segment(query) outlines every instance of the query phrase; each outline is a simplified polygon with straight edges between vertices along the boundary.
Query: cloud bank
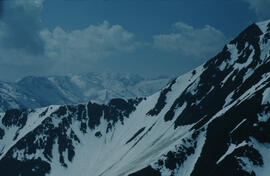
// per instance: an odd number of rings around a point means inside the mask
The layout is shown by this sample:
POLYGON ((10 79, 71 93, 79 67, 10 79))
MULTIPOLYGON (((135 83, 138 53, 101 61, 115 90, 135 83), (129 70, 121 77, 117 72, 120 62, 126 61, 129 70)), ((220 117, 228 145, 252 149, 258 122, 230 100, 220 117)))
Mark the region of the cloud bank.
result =
POLYGON ((120 25, 111 25, 106 21, 98 25, 91 25, 87 28, 70 31, 66 31, 60 27, 50 30, 42 28, 41 19, 41 13, 43 6, 43 0, 24 0, 2 1, 0 0, 3 4, 6 13, 4 13, 0 23, 0 64, 6 66, 0 69, 0 74, 5 76, 6 78, 1 77, 1 79, 12 79, 21 76, 32 74, 66 74, 69 72, 85 72, 90 71, 91 67, 97 60, 119 54, 132 52, 138 44, 135 40, 135 36, 126 30, 120 25), (11 68, 14 72, 10 73, 11 68))
POLYGON ((69 32, 64 31, 61 27, 56 27, 53 31, 45 30, 41 31, 42 38, 45 42, 45 51, 46 55, 50 58, 62 58, 66 60, 71 59, 71 60, 76 58, 82 61, 91 60, 95 60, 109 56, 110 56, 119 52, 130 52, 134 50, 136 46, 136 43, 133 34, 125 30, 122 26, 118 25, 111 25, 105 20, 102 24, 98 25, 91 25, 87 28, 79 30, 76 30, 69 32))
MULTIPOLYGON (((173 23, 173 32, 166 34, 162 34, 153 36, 153 41, 137 41, 135 35, 127 30, 122 26, 117 24, 110 24, 107 20, 100 24, 90 25, 85 28, 68 31, 60 26, 53 29, 47 29, 42 27, 41 16, 44 0, 23 0, 1 1, 5 8, 0 24, 0 80, 5 79, 16 79, 28 75, 38 75, 61 74, 87 72, 92 71, 96 71, 107 64, 108 62, 112 63, 113 58, 118 61, 114 63, 116 69, 130 65, 134 66, 126 60, 134 57, 133 64, 137 61, 135 57, 139 60, 149 59, 148 63, 153 62, 157 62, 157 66, 159 63, 154 59, 157 54, 160 60, 166 57, 162 62, 168 57, 173 56, 183 60, 187 58, 208 58, 216 53, 224 45, 226 38, 222 32, 211 26, 207 25, 201 28, 196 28, 181 22, 173 23)), ((143 66, 148 67, 147 62, 143 61, 143 66)))
POLYGON ((187 24, 180 22, 178 22, 173 25, 173 29, 175 32, 169 34, 165 34, 155 35, 153 38, 153 47, 157 48, 167 52, 171 52, 180 53, 187 56, 202 57, 208 57, 215 54, 226 42, 226 38, 224 34, 220 31, 209 25, 204 26, 203 28, 197 29, 187 24))

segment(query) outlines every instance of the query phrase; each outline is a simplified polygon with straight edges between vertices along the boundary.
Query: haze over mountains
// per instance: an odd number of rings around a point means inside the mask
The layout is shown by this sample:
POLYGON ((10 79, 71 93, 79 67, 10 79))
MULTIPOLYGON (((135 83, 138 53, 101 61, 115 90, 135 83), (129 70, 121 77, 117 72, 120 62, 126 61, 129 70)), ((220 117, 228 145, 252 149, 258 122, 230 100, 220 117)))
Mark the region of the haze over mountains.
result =
POLYGON ((100 103, 105 103, 114 98, 131 98, 148 96, 156 92, 166 85, 172 78, 166 76, 162 76, 154 78, 146 78, 138 75, 132 74, 108 73, 88 73, 88 74, 61 76, 37 77, 26 77, 15 83, 9 82, 0 82, 0 111, 16 108, 36 108, 51 105, 76 104, 81 103, 85 103, 91 100, 100 103))
POLYGON ((270 21, 264 21, 250 26, 224 47, 222 51, 204 64, 170 82, 166 87, 154 94, 145 98, 121 99, 113 99, 105 104, 98 104, 91 101, 85 104, 49 106, 44 108, 23 110, 10 110, 0 114, 0 171, 10 176, 41 176, 45 175, 56 176, 66 175, 97 176, 268 176, 270 172, 270 50, 270 21))

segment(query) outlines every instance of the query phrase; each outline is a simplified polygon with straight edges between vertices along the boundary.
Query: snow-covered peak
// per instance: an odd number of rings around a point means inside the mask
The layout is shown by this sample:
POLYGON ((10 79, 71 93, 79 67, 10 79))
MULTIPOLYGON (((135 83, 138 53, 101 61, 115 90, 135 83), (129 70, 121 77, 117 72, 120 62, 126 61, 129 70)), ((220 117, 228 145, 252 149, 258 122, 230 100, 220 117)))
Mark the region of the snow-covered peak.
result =
POLYGON ((256 23, 259 27, 263 33, 270 32, 270 20, 266 20, 261 22, 256 23))

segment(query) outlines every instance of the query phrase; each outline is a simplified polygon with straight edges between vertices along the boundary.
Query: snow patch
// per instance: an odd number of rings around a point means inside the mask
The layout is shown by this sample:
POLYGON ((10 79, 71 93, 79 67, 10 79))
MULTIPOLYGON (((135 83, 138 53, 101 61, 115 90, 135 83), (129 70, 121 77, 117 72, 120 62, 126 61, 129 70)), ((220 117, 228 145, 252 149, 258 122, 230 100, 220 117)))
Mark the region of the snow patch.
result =
POLYGON ((225 154, 220 157, 220 159, 215 163, 218 164, 223 160, 229 155, 234 152, 235 149, 242 147, 248 144, 246 141, 243 141, 243 142, 237 145, 233 144, 230 145, 228 149, 225 153, 225 154))
POLYGON ((263 93, 262 105, 265 105, 270 103, 270 88, 266 88, 263 93))
POLYGON ((188 159, 181 165, 176 173, 176 175, 186 176, 190 176, 201 153, 204 145, 205 144, 206 136, 205 132, 201 134, 200 134, 197 140, 197 147, 194 154, 188 157, 188 159))
POLYGON ((263 158, 263 166, 261 167, 254 167, 254 172, 255 170, 256 175, 261 176, 269 176, 270 170, 270 144, 262 144, 257 141, 253 138, 252 137, 252 142, 255 149, 260 152, 260 153, 263 158))
POLYGON ((243 119, 234 129, 230 132, 231 134, 241 126, 247 119, 243 119))
POLYGON ((265 20, 267 21, 263 21, 255 24, 260 28, 260 30, 264 33, 266 33, 268 28, 268 24, 270 23, 270 20, 265 20))

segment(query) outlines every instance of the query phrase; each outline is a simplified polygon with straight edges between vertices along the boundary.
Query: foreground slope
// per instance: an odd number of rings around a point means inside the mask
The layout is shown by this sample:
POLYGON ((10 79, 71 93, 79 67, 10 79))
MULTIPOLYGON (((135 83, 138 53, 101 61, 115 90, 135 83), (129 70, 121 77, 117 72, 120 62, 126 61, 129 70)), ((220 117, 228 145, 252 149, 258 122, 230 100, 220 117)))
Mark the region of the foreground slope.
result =
POLYGON ((270 162, 270 40, 270 21, 251 25, 232 41, 216 56, 203 65, 184 75, 174 80, 163 89, 150 97, 126 100, 122 99, 112 99, 109 103, 102 105, 91 102, 74 106, 54 106, 33 110, 11 110, 0 115, 1 122, 0 129, 0 171, 8 175, 38 176, 45 175, 58 176, 62 175, 103 176, 173 176, 177 175, 186 176, 255 176, 265 176, 269 174, 270 162))

